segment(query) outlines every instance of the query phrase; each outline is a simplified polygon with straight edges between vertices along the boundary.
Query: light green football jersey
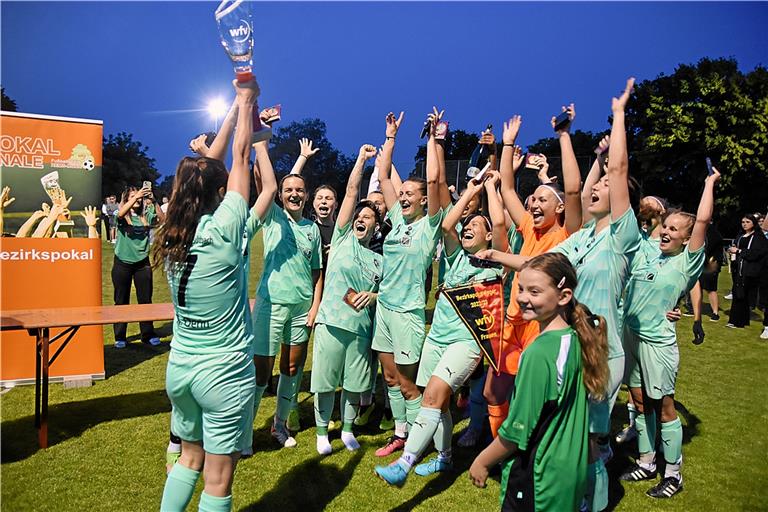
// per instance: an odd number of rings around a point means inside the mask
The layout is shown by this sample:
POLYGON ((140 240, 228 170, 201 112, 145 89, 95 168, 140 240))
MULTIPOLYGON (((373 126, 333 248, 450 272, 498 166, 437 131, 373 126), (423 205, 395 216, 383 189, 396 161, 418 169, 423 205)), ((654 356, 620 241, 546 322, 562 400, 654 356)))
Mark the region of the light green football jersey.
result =
MULTIPOLYGON (((474 340, 472 335, 457 314, 444 293, 440 293, 435 307, 434 315, 428 337, 431 342, 440 345, 447 345, 459 341, 474 340)), ((502 269, 482 268, 471 265, 468 254, 463 248, 459 247, 452 254, 446 256, 447 269, 444 284, 444 288, 452 288, 472 283, 496 278, 502 276, 502 269)))
POLYGON ((149 255, 150 243, 150 231, 156 218, 156 214, 154 206, 148 206, 146 214, 148 224, 146 227, 142 224, 139 216, 134 214, 132 208, 126 216, 130 216, 131 221, 130 225, 125 217, 117 219, 117 232, 115 248, 115 255, 122 261, 126 263, 136 263, 146 259, 149 255))
POLYGON ((590 222, 550 251, 565 254, 576 269, 578 284, 574 292, 576 299, 587 306, 593 313, 606 318, 609 349, 609 358, 621 357, 624 353, 622 341, 620 301, 630 273, 630 265, 633 257, 640 247, 640 233, 635 215, 632 209, 628 208, 626 212, 617 219, 611 221, 608 227, 596 234, 595 229, 596 222, 590 222))
POLYGON ((264 219, 260 220, 263 232, 264 267, 256 294, 274 304, 297 304, 312 300, 314 289, 312 271, 322 268, 321 250, 322 246, 319 229, 315 223, 305 218, 295 222, 285 210, 273 202, 264 219))
POLYGON ((250 350, 252 343, 250 309, 244 305, 242 300, 247 283, 244 278, 243 265, 243 232, 248 212, 247 203, 239 193, 229 191, 213 214, 203 215, 200 220, 186 262, 180 265, 166 264, 166 271, 175 311, 172 349, 192 354, 210 354, 250 350))
POLYGON ((345 297, 350 289, 356 292, 377 292, 382 274, 382 256, 372 251, 360 243, 355 235, 351 222, 342 227, 338 225, 334 228, 328 262, 328 266, 325 271, 323 295, 316 321, 370 338, 372 331, 372 307, 358 311, 345 302, 345 297))
POLYGON ((437 242, 441 234, 442 210, 432 216, 425 216, 415 222, 405 223, 400 204, 396 203, 387 215, 392 224, 392 229, 384 240, 383 249, 383 278, 381 283, 378 301, 389 309, 398 312, 404 312, 425 308, 425 293, 424 286, 427 268, 432 264, 437 242))
POLYGON ((681 295, 693 286, 702 272, 705 258, 704 246, 690 253, 687 246, 682 252, 673 256, 668 256, 659 252, 656 256, 642 251, 638 252, 634 261, 624 303, 624 324, 646 342, 663 345, 672 345, 676 343, 675 325, 666 318, 666 313, 675 307, 681 295))
MULTIPOLYGON (((523 238, 521 233, 517 229, 517 227, 513 222, 507 232, 510 253, 515 254, 519 254, 521 248, 523 243, 523 238)), ((505 277, 503 289, 505 312, 510 300, 512 284, 514 279, 515 273, 514 271, 510 270, 505 277)))
MULTIPOLYGON (((447 261, 447 257, 446 252, 444 246, 441 252, 438 267, 438 285, 442 285, 444 281, 446 271, 448 266, 447 261)), ((461 239, 462 225, 462 221, 460 220, 456 223, 455 229, 461 239)), ((450 203, 443 211, 443 218, 454 208, 454 204, 450 203)))
POLYGON ((551 511, 578 511, 586 489, 588 454, 588 405, 587 392, 583 383, 580 341, 575 329, 569 328, 541 333, 523 352, 508 415, 498 432, 500 437, 517 445, 520 450, 519 455, 505 463, 501 484, 501 502, 515 500, 522 510, 551 511))

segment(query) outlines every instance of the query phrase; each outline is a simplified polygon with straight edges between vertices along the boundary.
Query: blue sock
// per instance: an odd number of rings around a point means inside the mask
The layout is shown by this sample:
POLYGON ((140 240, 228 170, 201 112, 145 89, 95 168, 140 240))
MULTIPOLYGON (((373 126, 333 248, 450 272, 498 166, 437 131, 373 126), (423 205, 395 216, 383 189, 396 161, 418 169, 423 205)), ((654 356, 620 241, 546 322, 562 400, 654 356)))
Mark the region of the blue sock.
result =
POLYGON ((470 409, 470 417, 469 428, 477 431, 481 431, 487 414, 487 403, 483 394, 485 383, 486 374, 484 373, 482 377, 470 380, 470 401, 469 405, 470 409))
POLYGON ((167 477, 164 489, 160 508, 161 512, 181 512, 185 510, 194 492, 196 483, 200 475, 200 471, 195 471, 176 462, 167 477))

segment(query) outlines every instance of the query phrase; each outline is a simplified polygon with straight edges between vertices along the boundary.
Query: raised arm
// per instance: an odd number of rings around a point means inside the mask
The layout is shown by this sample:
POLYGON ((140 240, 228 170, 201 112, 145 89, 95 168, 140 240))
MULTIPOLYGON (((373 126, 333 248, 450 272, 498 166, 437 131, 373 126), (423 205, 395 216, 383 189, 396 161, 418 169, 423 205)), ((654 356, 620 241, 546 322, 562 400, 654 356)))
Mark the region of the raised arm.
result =
POLYGON ((453 254, 460 245, 459 236, 455 228, 461 218, 462 213, 472 199, 478 195, 483 189, 483 183, 479 183, 474 180, 470 180, 466 189, 456 204, 445 216, 441 225, 446 254, 453 254))
POLYGON ((504 209, 497 191, 497 186, 500 182, 500 174, 496 171, 489 171, 488 176, 484 183, 488 205, 488 209, 492 226, 492 247, 498 251, 507 252, 509 248, 509 241, 507 235, 507 230, 504 209))
POLYGON ((390 179, 392 183, 396 196, 399 197, 399 194, 402 187, 403 182, 400 175, 395 166, 393 162, 391 165, 390 179))
POLYGON ((705 180, 704 188, 698 208, 695 222, 688 245, 688 251, 692 252, 697 250, 703 246, 705 242, 707 228, 712 218, 714 205, 714 190, 716 182, 720 179, 720 174, 718 170, 713 167, 713 174, 707 177, 705 180))
POLYGON ((134 204, 139 201, 143 201, 143 199, 147 194, 146 189, 142 189, 136 190, 129 193, 128 199, 124 202, 120 203, 117 214, 118 219, 125 217, 130 211, 134 204))
MULTIPOLYGON (((565 196, 565 228, 568 233, 574 233, 580 229, 582 224, 581 187, 581 182, 580 173, 570 137, 569 130, 575 116, 575 107, 572 102, 568 107, 563 106, 563 112, 567 112, 569 117, 569 121, 562 129, 557 131, 561 152, 563 175, 563 185, 565 196)), ((556 125, 554 116, 551 121, 553 127, 556 125)))
POLYGON ((249 165, 253 127, 252 113, 255 108, 254 104, 260 93, 259 87, 255 80, 246 83, 242 83, 232 80, 237 94, 236 100, 238 107, 237 128, 233 143, 233 157, 232 168, 228 178, 227 191, 233 191, 238 193, 248 202, 250 187, 250 173, 249 165))
POLYGON ((10 196, 11 190, 9 186, 5 186, 0 193, 0 236, 2 235, 4 227, 3 220, 5 208, 14 202, 15 198, 10 196))
POLYGON ((379 179, 381 186, 381 191, 384 197, 385 203, 388 210, 393 208, 398 199, 398 195, 390 178, 390 169, 392 166, 392 157, 395 144, 395 140, 399 127, 403 120, 404 112, 401 112, 397 119, 391 111, 386 118, 386 129, 385 133, 386 137, 385 141, 381 149, 381 154, 379 158, 379 179))
POLYGON ((237 122, 238 114, 238 108, 237 99, 235 99, 232 104, 227 114, 222 122, 221 127, 210 147, 206 156, 224 162, 226 157, 227 151, 237 122))
POLYGON ((437 167, 439 203, 440 207, 446 209, 451 203, 451 197, 447 182, 445 163, 445 151, 443 145, 437 141, 436 135, 438 125, 442 119, 445 110, 439 110, 433 106, 433 111, 427 116, 430 123, 430 136, 428 140, 428 150, 430 147, 430 141, 434 142, 433 152, 434 160, 433 160, 437 167))
POLYGON ((254 165, 254 178, 258 173, 258 178, 260 191, 253 208, 253 213, 260 219, 264 219, 274 200, 275 195, 277 191, 277 182, 268 152, 269 140, 265 140, 252 144, 255 150, 256 158, 254 165))
POLYGON ((525 208, 515 190, 515 175, 517 171, 522 163, 522 152, 519 146, 515 146, 515 141, 517 137, 521 123, 521 117, 515 114, 509 121, 504 123, 503 133, 502 137, 503 145, 500 164, 501 184, 501 194, 503 199, 504 205, 508 211, 514 223, 519 226, 522 222, 526 212, 525 208))
POLYGON ((433 132, 429 136, 427 143, 426 170, 427 192, 427 215, 431 217, 439 212, 440 206, 439 174, 439 165, 437 161, 437 143, 433 132))
POLYGON ((98 217, 96 208, 92 206, 86 206, 80 214, 84 219, 88 228, 88 238, 99 238, 99 234, 97 228, 96 230, 96 225, 98 221, 98 217))
POLYGON ((630 208, 628 181, 628 159, 625 124, 625 110, 627 102, 632 91, 635 79, 628 78, 625 89, 619 98, 613 98, 612 103, 613 123, 612 123, 607 171, 609 183, 609 194, 611 205, 611 219, 616 220, 630 208))
POLYGON ((50 208, 47 203, 42 203, 42 209, 34 212, 32 214, 20 227, 16 233, 17 238, 29 237, 35 225, 42 219, 46 218, 50 212, 50 208))
POLYGON ((582 219, 584 223, 590 220, 592 217, 588 210, 589 205, 591 204, 592 188, 601 178, 601 174, 605 168, 605 164, 604 153, 608 150, 610 143, 610 136, 606 135, 601 140, 595 150, 596 158, 591 167, 582 187, 581 197, 582 207, 582 219))
POLYGON ((301 138, 299 141, 300 149, 300 153, 289 174, 298 174, 300 175, 307 161, 319 151, 319 148, 312 148, 313 142, 307 138, 301 138))
POLYGON ((376 148, 368 143, 360 147, 357 159, 347 181, 346 191, 336 219, 336 226, 342 228, 346 226, 351 222, 357 200, 364 167, 367 160, 376 156, 376 148))

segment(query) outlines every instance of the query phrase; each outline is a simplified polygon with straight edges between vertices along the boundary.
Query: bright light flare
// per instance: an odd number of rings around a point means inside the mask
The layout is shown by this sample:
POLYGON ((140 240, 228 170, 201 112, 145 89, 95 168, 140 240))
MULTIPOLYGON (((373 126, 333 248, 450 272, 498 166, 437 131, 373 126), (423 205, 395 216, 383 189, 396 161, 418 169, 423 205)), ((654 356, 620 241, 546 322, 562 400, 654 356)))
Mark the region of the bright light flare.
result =
POLYGON ((228 111, 228 107, 226 103, 220 98, 216 98, 209 101, 207 106, 207 110, 210 116, 214 119, 218 119, 224 117, 228 111))

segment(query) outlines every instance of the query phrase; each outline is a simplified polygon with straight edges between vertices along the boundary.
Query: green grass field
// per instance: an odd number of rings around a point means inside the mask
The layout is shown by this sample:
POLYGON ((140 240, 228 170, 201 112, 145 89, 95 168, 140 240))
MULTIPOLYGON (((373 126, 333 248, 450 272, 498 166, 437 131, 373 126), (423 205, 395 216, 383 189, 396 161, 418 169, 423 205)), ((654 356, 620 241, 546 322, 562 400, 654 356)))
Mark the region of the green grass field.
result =
MULTIPOLYGON (((0 396, 2 455, 2 509, 10 511, 145 511, 158 510, 165 478, 165 458, 170 406, 164 391, 164 374, 169 346, 153 348, 137 342, 120 351, 114 350, 112 328, 104 328, 106 379, 91 387, 65 390, 60 384, 50 385, 50 449, 38 450, 33 423, 33 386, 14 388, 0 396)), ((691 321, 686 317, 679 323, 681 362, 677 398, 684 428, 684 492, 668 501, 654 501, 644 495, 649 483, 619 484, 617 475, 630 463, 635 444, 617 451, 608 468, 611 475, 611 509, 626 511, 755 511, 768 509, 768 399, 767 342, 759 339, 760 327, 755 322, 746 330, 726 329, 722 312, 719 324, 703 320, 707 336, 704 345, 692 346, 691 321)), ((305 391, 300 394, 302 430, 297 436, 297 449, 278 449, 269 435, 268 425, 275 406, 274 395, 264 397, 254 435, 255 456, 239 464, 234 485, 234 511, 392 510, 469 511, 498 509, 499 482, 493 479, 485 490, 472 487, 466 472, 476 452, 455 448, 456 471, 425 478, 412 475, 402 489, 389 488, 372 474, 374 465, 381 462, 372 453, 389 435, 372 428, 358 433, 363 449, 351 454, 332 433, 333 455, 320 458, 315 451, 311 395, 305 391)), ((103 264, 104 304, 112 303, 111 267, 114 247, 105 242, 103 264)), ((169 301, 168 289, 163 276, 156 274, 155 302, 169 301)), ((623 392, 613 414, 614 429, 620 428, 626 417, 623 392)), ((261 263, 254 257, 249 290, 253 297, 261 263)), ((156 324, 167 343, 171 325, 156 324)), ((721 289, 730 288, 730 275, 721 273, 721 289)), ((138 325, 129 327, 129 335, 138 339, 138 325)), ((456 420, 456 435, 469 420, 456 420)), ((310 360, 302 389, 308 390, 310 360)), ((196 511, 197 495, 189 508, 196 511)), ((727 310, 730 302, 723 300, 721 308, 727 310)), ((258 245, 252 254, 262 254, 258 245)))

